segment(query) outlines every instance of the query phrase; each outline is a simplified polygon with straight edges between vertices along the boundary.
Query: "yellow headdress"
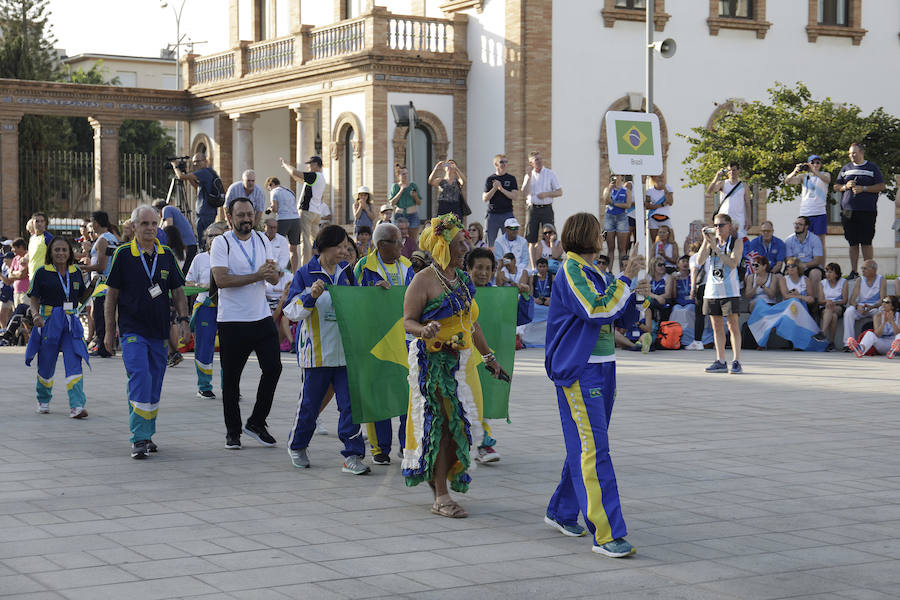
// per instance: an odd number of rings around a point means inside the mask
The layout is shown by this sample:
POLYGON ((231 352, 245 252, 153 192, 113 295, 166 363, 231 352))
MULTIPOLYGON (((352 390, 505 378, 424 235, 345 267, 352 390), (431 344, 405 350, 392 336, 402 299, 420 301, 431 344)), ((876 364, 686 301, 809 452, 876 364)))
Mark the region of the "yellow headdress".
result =
POLYGON ((443 268, 446 268, 450 261, 449 244, 464 226, 456 215, 449 213, 431 219, 430 223, 419 236, 419 248, 430 252, 435 262, 443 268))

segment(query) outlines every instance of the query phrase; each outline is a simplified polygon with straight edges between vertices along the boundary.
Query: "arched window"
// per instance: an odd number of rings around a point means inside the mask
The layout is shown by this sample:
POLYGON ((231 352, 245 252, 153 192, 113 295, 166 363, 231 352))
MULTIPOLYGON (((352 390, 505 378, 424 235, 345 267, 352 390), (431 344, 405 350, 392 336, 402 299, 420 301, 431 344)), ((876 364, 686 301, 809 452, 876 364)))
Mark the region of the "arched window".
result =
POLYGON ((355 183, 356 179, 354 153, 355 130, 351 127, 346 127, 343 137, 341 141, 343 144, 341 160, 341 186, 342 194, 345 210, 344 221, 351 224, 354 220, 353 209, 354 196, 356 191, 355 183))

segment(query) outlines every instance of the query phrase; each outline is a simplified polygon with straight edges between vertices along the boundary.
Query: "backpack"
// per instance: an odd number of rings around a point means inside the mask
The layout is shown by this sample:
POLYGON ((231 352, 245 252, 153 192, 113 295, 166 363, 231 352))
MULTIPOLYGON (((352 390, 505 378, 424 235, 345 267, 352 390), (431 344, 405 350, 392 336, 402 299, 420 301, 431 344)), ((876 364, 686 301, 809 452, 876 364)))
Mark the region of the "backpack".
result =
POLYGON ((218 175, 215 175, 206 190, 207 203, 210 207, 215 208, 222 207, 225 203, 226 195, 226 191, 222 182, 218 175))
POLYGON ((661 347, 666 349, 677 350, 681 348, 681 339, 683 332, 682 327, 679 323, 672 321, 664 321, 659 324, 657 338, 657 342, 661 347))

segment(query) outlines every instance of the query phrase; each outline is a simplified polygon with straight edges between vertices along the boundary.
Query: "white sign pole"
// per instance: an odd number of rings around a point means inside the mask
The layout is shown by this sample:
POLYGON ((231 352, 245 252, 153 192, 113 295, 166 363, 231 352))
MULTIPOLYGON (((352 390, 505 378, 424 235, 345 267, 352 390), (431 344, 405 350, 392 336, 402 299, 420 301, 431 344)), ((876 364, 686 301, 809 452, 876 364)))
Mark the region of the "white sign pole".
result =
MULTIPOLYGON (((648 265, 650 260, 649 254, 650 244, 649 236, 647 235, 646 218, 646 212, 644 208, 644 194, 641 174, 632 174, 632 196, 634 203, 634 211, 636 226, 636 245, 639 249, 639 253, 643 253, 648 265)), ((638 274, 638 280, 644 279, 647 275, 649 268, 645 268, 638 274)))

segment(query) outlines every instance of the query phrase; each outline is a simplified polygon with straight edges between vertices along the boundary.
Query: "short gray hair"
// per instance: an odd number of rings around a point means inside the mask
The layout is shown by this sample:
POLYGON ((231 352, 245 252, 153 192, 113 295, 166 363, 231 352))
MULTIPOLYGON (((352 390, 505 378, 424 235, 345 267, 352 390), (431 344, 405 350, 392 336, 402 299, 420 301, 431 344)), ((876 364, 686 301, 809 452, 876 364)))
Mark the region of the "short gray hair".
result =
POLYGON ((246 180, 248 177, 256 175, 255 171, 251 169, 246 169, 242 174, 242 180, 246 180))
POLYGON ((270 222, 275 222, 277 225, 278 221, 278 219, 274 216, 270 215, 265 218, 264 223, 267 224, 270 222))
POLYGON ((376 227, 372 235, 372 242, 377 245, 379 242, 388 240, 392 238, 395 233, 397 237, 401 235, 400 229, 391 223, 379 223, 376 227))
POLYGON ((134 208, 131 214, 131 218, 132 222, 136 225, 139 221, 139 215, 143 210, 147 210, 152 211, 154 215, 158 217, 158 211, 150 205, 146 204, 141 204, 134 208))
POLYGON ((207 236, 211 235, 215 235, 224 234, 228 228, 225 222, 218 221, 211 224, 206 228, 205 233, 207 236))
POLYGON ((394 223, 395 225, 404 224, 409 224, 409 220, 407 218, 400 216, 395 216, 394 219, 394 223))

